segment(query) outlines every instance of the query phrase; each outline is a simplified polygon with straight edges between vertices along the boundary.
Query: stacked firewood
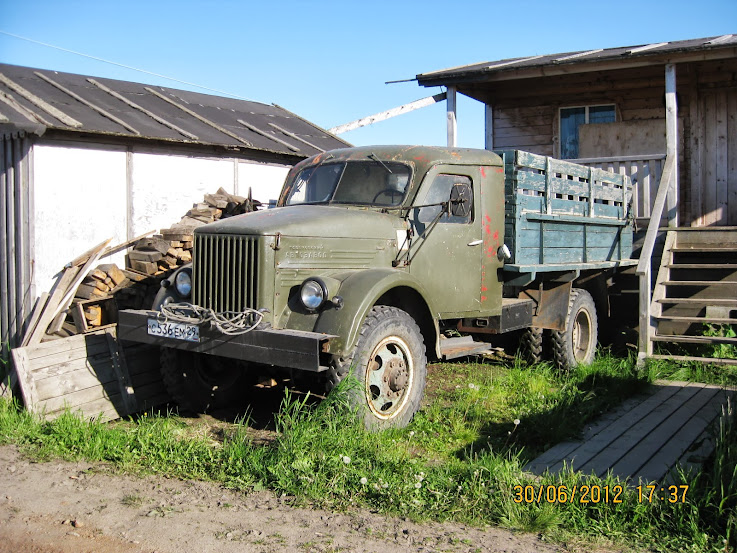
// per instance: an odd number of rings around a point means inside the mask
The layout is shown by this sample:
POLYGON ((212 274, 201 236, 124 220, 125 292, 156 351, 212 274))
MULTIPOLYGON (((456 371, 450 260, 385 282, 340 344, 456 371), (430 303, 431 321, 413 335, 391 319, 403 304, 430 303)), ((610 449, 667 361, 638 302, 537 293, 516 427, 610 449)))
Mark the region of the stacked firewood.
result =
POLYGON ((183 242, 170 240, 162 235, 158 235, 140 240, 126 256, 126 268, 148 275, 159 275, 170 271, 183 264, 191 262, 192 258, 191 253, 192 245, 191 241, 187 242, 187 249, 183 242))
POLYGON ((159 235, 139 241, 126 257, 126 268, 148 275, 156 276, 167 273, 184 264, 191 262, 195 228, 222 219, 256 210, 261 203, 250 198, 233 195, 221 188, 214 194, 205 194, 203 202, 196 203, 179 222, 167 229, 162 229, 159 235))
POLYGON ((76 290, 75 297, 87 300, 97 297, 106 297, 127 279, 123 272, 114 264, 102 264, 88 274, 76 290))

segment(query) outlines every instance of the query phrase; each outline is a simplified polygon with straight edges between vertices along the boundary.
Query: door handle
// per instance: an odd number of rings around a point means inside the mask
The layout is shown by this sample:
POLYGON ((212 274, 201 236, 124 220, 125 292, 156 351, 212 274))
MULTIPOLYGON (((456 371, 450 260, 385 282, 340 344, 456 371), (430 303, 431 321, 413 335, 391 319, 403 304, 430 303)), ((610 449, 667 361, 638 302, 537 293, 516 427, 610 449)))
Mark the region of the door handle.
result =
POLYGON ((475 240, 468 243, 467 245, 470 246, 477 246, 482 244, 484 240, 480 239, 479 240, 475 240))

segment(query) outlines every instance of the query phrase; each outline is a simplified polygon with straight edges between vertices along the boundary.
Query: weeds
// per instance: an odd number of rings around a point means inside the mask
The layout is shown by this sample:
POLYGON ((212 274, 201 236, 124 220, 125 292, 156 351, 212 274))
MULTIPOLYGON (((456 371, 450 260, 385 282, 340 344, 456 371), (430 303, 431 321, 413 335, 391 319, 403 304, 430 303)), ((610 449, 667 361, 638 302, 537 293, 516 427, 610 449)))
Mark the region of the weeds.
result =
MULTIPOLYGON (((722 337, 729 338, 733 338, 737 337, 734 327, 726 324, 705 324, 704 336, 722 337)), ((737 347, 732 344, 714 344, 711 351, 705 354, 710 357, 720 358, 737 359, 737 347)))
MULTIPOLYGON (((109 463, 118 470, 215 481, 234 489, 246 491, 266 489, 337 510, 355 504, 413 519, 451 520, 474 524, 491 524, 545 535, 556 540, 585 539, 646 547, 658 551, 678 550, 734 553, 737 530, 737 431, 731 418, 724 417, 713 461, 692 480, 686 503, 640 502, 636 491, 625 488, 620 502, 558 503, 515 501, 515 486, 566 486, 569 490, 584 483, 612 488, 621 483, 611 478, 599 479, 568 471, 536 478, 523 472, 523 465, 552 442, 576 436, 587 422, 642 388, 654 374, 661 377, 668 367, 654 365, 645 373, 635 370, 633 361, 604 357, 564 378, 549 366, 525 367, 518 363, 508 369, 488 364, 433 365, 430 369, 430 387, 423 407, 409 427, 377 433, 365 433, 341 387, 356 385, 346 381, 324 401, 315 405, 287 392, 276 416, 277 439, 265 446, 252 443, 243 424, 235 423, 220 444, 187 430, 187 425, 175 416, 148 416, 122 423, 104 424, 67 414, 51 422, 41 421, 6 401, 0 401, 0 443, 15 443, 34 458, 84 459, 109 463)), ((125 505, 138 506, 143 499, 133 495, 124 499, 125 505)))

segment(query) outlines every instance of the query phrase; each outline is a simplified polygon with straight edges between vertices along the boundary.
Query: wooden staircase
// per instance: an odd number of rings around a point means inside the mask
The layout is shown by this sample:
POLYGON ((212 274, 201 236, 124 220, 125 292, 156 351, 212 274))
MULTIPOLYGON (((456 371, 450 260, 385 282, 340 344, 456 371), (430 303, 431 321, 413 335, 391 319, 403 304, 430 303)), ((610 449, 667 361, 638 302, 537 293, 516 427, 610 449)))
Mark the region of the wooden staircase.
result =
POLYGON ((725 336, 709 336, 709 330, 724 330, 727 326, 737 330, 737 227, 732 227, 668 228, 661 263, 652 293, 651 314, 651 341, 661 343, 660 352, 649 357, 655 358, 737 365, 737 359, 704 356, 705 349, 718 344, 729 344, 737 346, 737 338, 725 336))

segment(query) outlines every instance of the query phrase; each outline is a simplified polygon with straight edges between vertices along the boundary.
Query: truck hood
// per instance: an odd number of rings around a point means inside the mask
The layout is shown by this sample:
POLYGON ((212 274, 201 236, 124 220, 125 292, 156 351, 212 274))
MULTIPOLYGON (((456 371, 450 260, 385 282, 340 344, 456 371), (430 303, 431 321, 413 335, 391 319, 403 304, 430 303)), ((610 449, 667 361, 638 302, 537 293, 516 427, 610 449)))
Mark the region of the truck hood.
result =
POLYGON ((279 233, 286 236, 307 237, 326 237, 381 239, 396 239, 396 229, 402 228, 402 220, 395 215, 361 208, 317 205, 298 205, 259 211, 232 217, 197 228, 196 233, 201 234, 273 235, 279 233))

